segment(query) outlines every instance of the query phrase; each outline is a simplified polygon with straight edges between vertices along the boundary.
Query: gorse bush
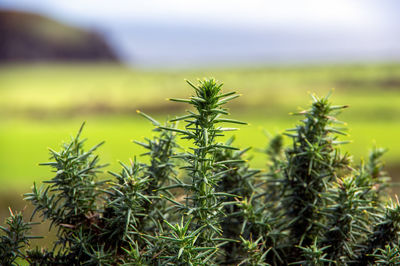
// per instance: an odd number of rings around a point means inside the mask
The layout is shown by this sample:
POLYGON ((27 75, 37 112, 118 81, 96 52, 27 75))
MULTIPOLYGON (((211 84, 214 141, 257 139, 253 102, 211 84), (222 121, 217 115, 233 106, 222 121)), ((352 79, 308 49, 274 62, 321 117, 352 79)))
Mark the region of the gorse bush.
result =
POLYGON ((400 207, 398 201, 392 201, 385 197, 388 181, 381 158, 385 150, 376 148, 372 150, 368 161, 354 166, 349 155, 340 152, 340 145, 346 143, 338 137, 345 134, 335 116, 347 106, 332 106, 328 98, 313 97, 310 109, 297 113, 301 118, 297 126, 284 134, 291 139, 291 145, 284 147, 283 135, 272 137, 265 153, 268 157, 268 170, 251 169, 246 154, 249 148, 241 149, 235 146, 233 136, 223 143, 221 136, 236 129, 228 124, 242 125, 246 123, 226 118, 229 114, 224 105, 239 96, 234 92, 222 93, 222 84, 211 79, 200 81, 198 86, 188 82, 194 93, 189 99, 169 99, 192 107, 187 114, 163 124, 143 113, 138 113, 154 124, 155 137, 136 143, 146 148, 147 164, 135 159, 123 164, 120 173, 109 172, 110 180, 98 179, 103 168, 96 153, 102 143, 87 150, 81 137, 83 127, 59 152, 50 149, 51 161, 43 164, 52 167, 55 177, 39 186, 34 184, 32 192, 24 195, 34 206, 33 215, 48 221, 58 237, 51 249, 29 247, 29 232, 33 224, 22 220, 22 213, 11 213, 0 240, 0 265, 10 265, 24 261, 34 265, 281 265, 362 265, 375 264, 396 265, 400 263, 399 237, 400 225, 400 207), (178 138, 188 142, 190 148, 184 149, 177 144, 178 138))

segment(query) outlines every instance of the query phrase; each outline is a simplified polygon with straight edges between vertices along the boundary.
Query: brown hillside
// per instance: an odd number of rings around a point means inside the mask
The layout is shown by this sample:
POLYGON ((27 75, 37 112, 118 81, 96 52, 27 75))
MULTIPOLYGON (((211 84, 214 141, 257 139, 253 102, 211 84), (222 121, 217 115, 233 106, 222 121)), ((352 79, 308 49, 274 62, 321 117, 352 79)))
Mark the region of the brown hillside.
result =
POLYGON ((119 61, 117 57, 101 35, 95 32, 72 27, 40 15, 18 11, 0 10, 0 62, 37 61, 109 61, 114 62, 119 61))

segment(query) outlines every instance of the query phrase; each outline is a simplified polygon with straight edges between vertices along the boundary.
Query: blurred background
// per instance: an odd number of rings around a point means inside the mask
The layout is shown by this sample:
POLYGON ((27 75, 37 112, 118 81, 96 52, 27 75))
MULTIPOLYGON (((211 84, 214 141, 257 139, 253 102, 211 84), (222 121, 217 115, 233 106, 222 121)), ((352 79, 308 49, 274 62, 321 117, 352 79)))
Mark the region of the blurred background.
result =
POLYGON ((339 118, 349 124, 349 136, 344 138, 354 141, 342 148, 354 154, 355 164, 368 158, 368 150, 374 146, 389 148, 385 158, 388 171, 397 181, 400 177, 400 98, 400 2, 395 0, 330 0, 326 1, 308 0, 303 1, 231 0, 146 0, 116 0, 110 1, 88 0, 53 1, 49 0, 1 0, 0 7, 0 220, 4 220, 9 205, 18 210, 23 208, 22 194, 28 192, 33 182, 52 178, 54 174, 48 168, 37 164, 48 160, 48 147, 59 150, 60 144, 76 132, 83 121, 87 122, 83 135, 88 137, 88 147, 105 139, 106 143, 99 151, 103 162, 110 164, 108 170, 119 171, 118 161, 127 161, 143 151, 130 140, 151 136, 152 124, 135 114, 138 108, 162 121, 184 112, 186 107, 166 101, 166 97, 188 97, 192 92, 183 79, 194 81, 198 78, 213 77, 224 82, 225 91, 235 90, 244 95, 229 106, 232 117, 251 123, 235 133, 238 146, 252 146, 253 166, 263 168, 266 164, 266 157, 261 152, 268 143, 267 131, 272 135, 293 127, 298 117, 292 117, 288 114, 308 107, 311 93, 323 96, 334 89, 331 99, 335 104, 351 105, 339 118))

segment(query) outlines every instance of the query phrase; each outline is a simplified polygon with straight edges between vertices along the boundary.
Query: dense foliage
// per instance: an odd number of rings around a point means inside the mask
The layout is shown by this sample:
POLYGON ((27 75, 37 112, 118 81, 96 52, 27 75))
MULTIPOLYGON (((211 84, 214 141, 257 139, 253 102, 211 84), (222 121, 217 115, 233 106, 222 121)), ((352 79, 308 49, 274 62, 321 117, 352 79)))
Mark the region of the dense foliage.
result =
POLYGON ((44 163, 53 169, 55 176, 40 186, 34 184, 32 192, 24 197, 36 207, 32 216, 37 215, 50 222, 57 232, 57 239, 52 249, 30 248, 28 234, 33 224, 22 219, 22 214, 12 212, 6 227, 0 227, 3 232, 0 241, 0 265, 10 265, 23 261, 36 265, 175 265, 280 265, 293 264, 316 265, 361 265, 376 264, 395 265, 400 263, 399 237, 400 223, 400 209, 398 201, 393 202, 386 197, 387 179, 381 158, 385 151, 377 148, 372 151, 368 161, 354 166, 349 155, 340 153, 340 145, 346 142, 338 138, 345 134, 335 116, 347 106, 332 106, 327 98, 314 97, 310 109, 297 113, 302 118, 296 127, 284 133, 291 139, 291 145, 285 148, 282 134, 273 137, 264 152, 268 157, 268 171, 262 171, 251 168, 246 157, 247 148, 242 150, 234 145, 234 138, 221 142, 225 132, 237 129, 225 125, 246 123, 226 118, 229 114, 224 105, 239 96, 234 92, 222 93, 222 85, 212 79, 200 81, 198 86, 188 82, 195 94, 188 99, 170 99, 192 106, 187 114, 162 124, 145 114, 138 112, 154 124, 155 137, 137 143, 147 150, 148 163, 142 163, 135 159, 126 164, 121 162, 121 173, 110 173, 110 181, 97 178, 104 165, 99 165, 99 157, 94 154, 102 143, 88 150, 84 148, 85 140, 81 138, 82 129, 58 152, 51 150, 51 162, 44 163), (178 136, 189 143, 189 148, 185 149, 176 144, 178 136), (185 124, 178 128, 178 122, 185 124))

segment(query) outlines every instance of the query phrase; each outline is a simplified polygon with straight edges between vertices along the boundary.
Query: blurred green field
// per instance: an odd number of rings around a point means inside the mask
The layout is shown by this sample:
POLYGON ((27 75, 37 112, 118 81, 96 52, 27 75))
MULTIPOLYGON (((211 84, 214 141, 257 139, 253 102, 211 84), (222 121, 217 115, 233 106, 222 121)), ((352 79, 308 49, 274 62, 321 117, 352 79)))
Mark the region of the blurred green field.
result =
POLYGON ((190 87, 183 81, 212 76, 224 82, 225 91, 236 90, 244 95, 229 106, 233 117, 251 123, 235 133, 240 147, 253 146, 253 167, 264 167, 266 158, 258 152, 268 144, 265 129, 271 133, 281 132, 286 128, 293 127, 299 117, 292 117, 287 113, 307 107, 310 102, 309 91, 322 96, 335 89, 331 99, 336 104, 346 104, 351 106, 339 118, 348 123, 351 143, 343 148, 355 154, 355 161, 366 155, 373 144, 390 148, 385 159, 394 170, 400 163, 400 143, 396 140, 400 133, 400 65, 390 64, 373 65, 245 68, 194 70, 158 71, 137 70, 115 65, 55 65, 37 64, 33 65, 4 65, 0 67, 0 190, 28 191, 33 180, 42 180, 52 177, 52 172, 37 163, 48 161, 47 146, 58 150, 61 142, 76 132, 82 122, 88 122, 83 135, 87 137, 89 146, 105 139, 106 143, 99 151, 103 162, 110 163, 109 170, 118 170, 118 160, 125 161, 141 153, 142 149, 129 141, 151 135, 152 125, 134 112, 139 109, 161 120, 183 113, 182 106, 166 101, 166 97, 188 97, 191 93, 190 87))

